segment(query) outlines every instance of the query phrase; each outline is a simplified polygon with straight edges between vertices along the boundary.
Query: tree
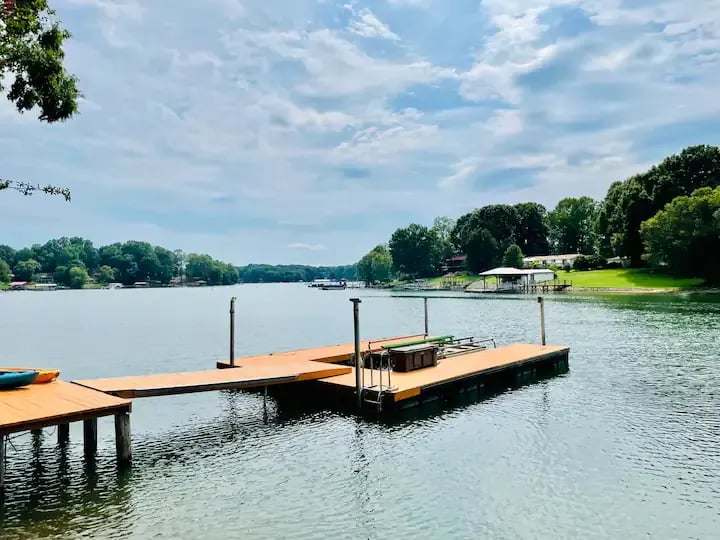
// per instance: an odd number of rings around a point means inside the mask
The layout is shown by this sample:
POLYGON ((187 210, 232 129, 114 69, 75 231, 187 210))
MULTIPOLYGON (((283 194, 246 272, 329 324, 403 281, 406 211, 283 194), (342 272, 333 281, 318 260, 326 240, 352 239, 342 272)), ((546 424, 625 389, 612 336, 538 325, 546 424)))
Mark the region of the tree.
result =
POLYGON ((651 264, 658 267, 665 267, 675 274, 692 277, 700 276, 710 283, 720 283, 720 187, 713 189, 706 187, 695 191, 691 196, 677 197, 661 211, 641 225, 641 233, 646 249, 646 257, 651 264))
POLYGON ((11 278, 10 265, 4 260, 0 258, 0 283, 5 283, 10 282, 11 278))
POLYGON ((453 244, 459 252, 466 253, 470 242, 474 235, 482 229, 486 229, 499 245, 503 251, 516 240, 516 233, 520 219, 516 208, 509 205, 490 205, 475 210, 459 218, 450 235, 453 244))
POLYGON ((523 268, 524 262, 524 256, 520 247, 516 244, 511 244, 507 249, 504 254, 503 261, 503 266, 512 268, 516 268, 520 269, 523 268))
POLYGON ((440 259, 442 261, 452 257, 454 254, 454 249, 451 240, 452 231, 455 226, 455 220, 444 216, 435 218, 431 229, 436 235, 439 241, 440 259))
POLYGON ((630 257, 633 266, 643 264, 642 256, 645 247, 640 233, 641 224, 652 217, 678 196, 689 196, 698 188, 720 186, 720 150, 717 146, 699 145, 685 148, 680 154, 670 156, 644 173, 633 176, 622 182, 616 182, 610 186, 598 221, 599 245, 602 256, 615 255, 630 257))
POLYGON ((598 203, 590 197, 582 197, 578 198, 567 198, 560 200, 555 209, 549 213, 550 237, 554 252, 558 254, 573 253, 582 253, 589 254, 594 251, 594 229, 599 209, 598 203))
POLYGON ((475 273, 483 272, 496 266, 499 252, 498 243, 487 229, 482 229, 473 232, 469 239, 466 253, 467 257, 467 263, 469 270, 475 273))
POLYGON ((41 266, 39 262, 33 259, 28 259, 20 262, 15 265, 14 270, 15 280, 20 281, 31 281, 35 273, 41 269, 41 266))
POLYGON ((56 284, 69 285, 69 279, 68 268, 65 266, 57 266, 53 273, 53 278, 56 284))
POLYGON ((363 257, 357 264, 357 275, 359 279, 370 285, 380 282, 389 282, 393 263, 392 258, 387 246, 382 244, 377 246, 363 257))
POLYGON ((71 288, 76 289, 81 289, 87 282, 89 278, 88 274, 85 268, 80 266, 73 266, 68 271, 68 283, 71 288))
POLYGON ((15 256, 16 252, 13 248, 7 245, 0 245, 0 260, 2 260, 10 266, 14 264, 15 260, 15 256))
POLYGON ((95 277, 96 281, 104 285, 114 282, 116 278, 115 274, 115 270, 111 267, 107 265, 102 265, 99 269, 95 277))
POLYGON ((549 243, 549 233, 547 211, 543 205, 537 203, 527 202, 514 205, 518 219, 515 229, 515 239, 522 251, 527 256, 546 255, 550 252, 549 243))
POLYGON ((395 268, 402 273, 415 277, 426 277, 435 274, 440 263, 440 242, 436 234, 433 230, 419 224, 412 224, 407 227, 398 229, 392 235, 389 244, 390 251, 395 268))
MULTIPOLYGON (((77 103, 80 96, 76 78, 67 72, 63 64, 64 58, 63 43, 71 34, 62 28, 45 0, 13 0, 3 2, 0 12, 0 94, 5 93, 4 80, 12 81, 6 95, 20 113, 39 108, 39 120, 50 123, 69 119, 77 110, 77 103)), ((0 191, 12 189, 28 196, 38 191, 53 195, 62 195, 68 202, 71 197, 69 189, 49 185, 43 186, 31 182, 11 180, 0 178, 0 191)))

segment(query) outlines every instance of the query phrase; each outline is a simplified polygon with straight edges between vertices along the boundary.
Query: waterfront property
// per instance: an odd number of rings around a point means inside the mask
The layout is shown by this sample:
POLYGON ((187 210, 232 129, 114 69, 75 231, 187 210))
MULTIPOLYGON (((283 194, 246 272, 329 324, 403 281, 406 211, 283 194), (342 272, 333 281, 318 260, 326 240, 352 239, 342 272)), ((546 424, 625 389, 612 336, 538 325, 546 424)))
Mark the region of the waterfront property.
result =
POLYGON ((576 259, 583 254, 578 253, 568 254, 548 255, 525 257, 523 260, 523 264, 524 268, 530 268, 534 266, 538 266, 546 268, 550 266, 557 266, 558 268, 562 268, 568 265, 572 267, 576 259))

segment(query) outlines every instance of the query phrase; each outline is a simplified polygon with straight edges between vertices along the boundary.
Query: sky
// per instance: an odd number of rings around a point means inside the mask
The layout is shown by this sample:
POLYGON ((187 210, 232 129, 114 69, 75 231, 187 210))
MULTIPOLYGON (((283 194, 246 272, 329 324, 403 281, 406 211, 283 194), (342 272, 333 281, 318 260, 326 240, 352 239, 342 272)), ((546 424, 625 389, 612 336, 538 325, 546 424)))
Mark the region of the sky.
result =
POLYGON ((40 195, 27 198, 7 191, 0 195, 0 242, 20 247, 59 236, 84 236, 99 244, 135 239, 189 252, 203 252, 235 264, 260 263, 351 264, 398 228, 413 222, 430 225, 435 215, 456 217, 485 204, 537 201, 551 208, 563 197, 587 195, 601 200, 609 186, 692 144, 718 144, 720 127, 720 0, 390 0, 338 2, 327 0, 207 0, 200 2, 117 0, 55 0, 50 2, 73 37, 66 45, 66 66, 77 75, 84 96, 77 116, 63 124, 40 124, 34 111, 20 116, 6 99, 0 99, 0 177, 71 187, 73 202, 40 195))

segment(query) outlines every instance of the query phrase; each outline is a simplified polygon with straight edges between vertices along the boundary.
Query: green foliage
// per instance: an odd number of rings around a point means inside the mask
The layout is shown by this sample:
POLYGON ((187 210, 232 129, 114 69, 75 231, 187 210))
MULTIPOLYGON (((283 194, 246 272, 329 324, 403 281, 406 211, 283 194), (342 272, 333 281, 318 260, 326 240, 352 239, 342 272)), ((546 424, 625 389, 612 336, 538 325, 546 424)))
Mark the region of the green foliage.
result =
POLYGON ((215 259, 205 254, 190 254, 187 256, 185 272, 188 279, 196 281, 205 281, 209 285, 230 285, 238 282, 239 276, 238 270, 234 266, 215 259))
POLYGON ((95 276, 96 281, 104 285, 115 282, 116 277, 115 274, 115 269, 107 265, 102 265, 98 270, 95 276))
POLYGON ((503 266, 506 267, 516 268, 520 269, 523 268, 523 262, 524 256, 520 247, 516 244, 511 244, 507 249, 504 254, 503 259, 503 266))
POLYGON ((13 273, 15 281, 31 281, 36 272, 40 271, 41 267, 40 263, 31 258, 19 262, 15 265, 13 273))
POLYGON ((89 279, 89 276, 85 268, 81 266, 72 266, 68 271, 68 284, 71 288, 76 289, 81 289, 86 284, 89 279))
MULTIPOLYGON (((168 285, 173 278, 184 272, 184 257, 181 252, 172 251, 159 246, 153 246, 147 242, 131 241, 109 245, 96 249, 90 240, 77 237, 68 238, 63 237, 50 240, 42 245, 38 244, 16 251, 6 246, 0 246, 0 256, 12 258, 13 266, 18 280, 30 280, 32 275, 37 272, 45 272, 53 274, 56 283, 71 286, 87 282, 91 274, 102 284, 118 281, 126 285, 141 281, 157 282, 168 285)), ((199 277, 211 284, 233 284, 238 282, 239 270, 232 265, 217 261, 206 255, 194 255, 204 261, 210 261, 199 277)))
POLYGON ((482 207, 460 217, 451 233, 451 241, 459 252, 467 253, 468 245, 480 230, 484 229, 488 231, 498 244, 503 252, 510 244, 515 242, 516 234, 520 221, 520 217, 516 208, 512 206, 499 204, 482 207))
POLYGON ((11 278, 11 273, 9 264, 4 260, 0 258, 0 283, 6 283, 10 282, 11 278))
POLYGON ((599 209, 599 203, 588 196, 578 198, 567 198, 560 200, 554 210, 548 214, 549 223, 550 241, 554 252, 558 254, 575 253, 581 253, 590 254, 594 252, 595 236, 595 225, 599 209))
POLYGON ((14 9, 0 13, 3 27, 0 37, 0 92, 6 91, 2 84, 4 77, 12 81, 7 96, 21 113, 37 107, 40 112, 39 117, 41 121, 50 122, 62 121, 70 118, 77 110, 77 102, 80 97, 76 79, 66 71, 63 64, 64 60, 63 41, 70 37, 70 33, 61 28, 46 0, 14 0, 14 9))
POLYGON ((431 229, 437 237, 439 242, 440 261, 444 261, 453 256, 455 251, 451 239, 452 232, 455 226, 455 220, 444 216, 435 218, 431 229))
POLYGON ((600 253, 606 256, 613 255, 630 257, 633 266, 640 266, 645 245, 640 234, 641 224, 652 217, 675 198, 681 196, 689 196, 697 189, 704 187, 714 188, 720 186, 720 147, 704 145, 699 145, 686 148, 678 155, 672 155, 644 173, 632 177, 622 182, 617 182, 611 185, 599 216, 597 225, 600 253))
POLYGON ((315 279, 339 279, 351 280, 356 278, 356 270, 355 265, 348 265, 332 267, 317 267, 302 265, 276 265, 253 264, 238 268, 240 281, 247 283, 293 282, 304 282, 311 281, 315 279))
POLYGON ((665 266, 676 275, 685 276, 701 277, 712 283, 720 282, 720 187, 713 189, 707 187, 696 190, 691 196, 677 197, 661 211, 641 225, 641 233, 645 244, 648 261, 653 265, 659 267, 665 266))
POLYGON ((604 268, 607 264, 606 259, 599 255, 581 255, 574 260, 573 265, 573 269, 577 271, 585 271, 604 268))
POLYGON ((430 277, 436 274, 441 262, 441 244, 436 232, 432 229, 418 224, 412 224, 407 227, 398 229, 392 235, 389 243, 389 247, 395 269, 401 273, 415 277, 430 277))
POLYGON ((393 263, 391 255, 387 246, 382 244, 377 246, 362 258, 357 264, 357 275, 359 279, 370 285, 377 283, 384 283, 390 281, 391 272, 393 263))
POLYGON ((12 267, 15 262, 15 257, 16 251, 11 247, 7 245, 0 245, 0 260, 2 260, 12 267))
POLYGON ((514 228, 514 235, 515 241, 526 256, 547 255, 550 250, 548 238, 549 232, 547 210, 543 205, 531 202, 515 204, 515 208, 517 215, 517 222, 514 228))
POLYGON ((500 252, 497 241, 487 229, 481 229, 472 233, 469 239, 466 251, 467 259, 467 263, 469 270, 475 273, 479 273, 497 266, 498 258, 500 252))

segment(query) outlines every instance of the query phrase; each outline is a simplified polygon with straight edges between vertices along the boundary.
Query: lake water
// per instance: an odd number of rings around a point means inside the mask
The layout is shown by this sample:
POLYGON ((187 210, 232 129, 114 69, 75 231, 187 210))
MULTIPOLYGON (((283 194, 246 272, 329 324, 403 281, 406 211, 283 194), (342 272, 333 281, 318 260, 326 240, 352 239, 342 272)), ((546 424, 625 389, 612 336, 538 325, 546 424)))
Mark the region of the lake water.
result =
MULTIPOLYGON (((84 466, 81 425, 72 425, 70 447, 65 455, 56 448, 54 430, 46 430, 41 441, 26 435, 13 439, 9 452, 7 497, 0 511, 0 538, 428 538, 718 538, 720 523, 720 302, 703 296, 642 296, 550 297, 546 305, 548 342, 571 346, 569 373, 459 407, 424 409, 410 418, 377 424, 335 412, 290 407, 270 399, 265 413, 261 395, 225 391, 134 401, 132 419, 134 462, 130 473, 117 472, 112 418, 99 420, 100 445, 96 469, 84 466)), ((422 332, 422 301, 365 290, 319 291, 297 284, 161 290, 74 291, 0 294, 0 364, 60 367, 66 379, 211 368, 227 354, 228 300, 237 295, 237 355, 353 341, 351 296, 361 296, 361 329, 363 338, 422 332)), ((430 300, 430 332, 495 337, 500 344, 539 340, 538 305, 532 297, 495 298, 460 295, 430 300)))

